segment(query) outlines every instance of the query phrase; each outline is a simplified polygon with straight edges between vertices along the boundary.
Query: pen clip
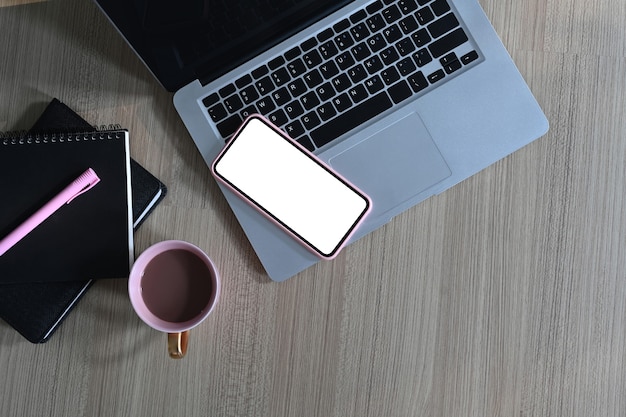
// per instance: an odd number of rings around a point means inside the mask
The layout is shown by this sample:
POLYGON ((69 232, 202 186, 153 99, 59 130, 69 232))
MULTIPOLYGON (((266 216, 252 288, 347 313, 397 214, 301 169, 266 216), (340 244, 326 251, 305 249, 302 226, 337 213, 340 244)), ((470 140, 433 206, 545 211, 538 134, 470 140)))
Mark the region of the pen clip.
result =
POLYGON ((100 180, 100 179, 92 168, 88 168, 85 172, 78 177, 72 184, 73 187, 77 187, 78 191, 74 194, 70 196, 66 203, 68 204, 77 197, 82 194, 94 187, 100 180))

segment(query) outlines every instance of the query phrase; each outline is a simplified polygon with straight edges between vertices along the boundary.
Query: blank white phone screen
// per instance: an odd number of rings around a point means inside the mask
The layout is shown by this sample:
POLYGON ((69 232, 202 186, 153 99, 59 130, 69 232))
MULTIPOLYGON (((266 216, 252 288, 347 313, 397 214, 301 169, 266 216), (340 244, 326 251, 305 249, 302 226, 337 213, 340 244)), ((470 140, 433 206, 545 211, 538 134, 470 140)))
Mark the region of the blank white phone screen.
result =
POLYGON ((332 257, 369 209, 369 200, 330 172, 319 163, 259 119, 251 118, 222 154, 218 157, 214 165, 214 173, 229 185, 272 218, 303 240, 322 256, 332 257))

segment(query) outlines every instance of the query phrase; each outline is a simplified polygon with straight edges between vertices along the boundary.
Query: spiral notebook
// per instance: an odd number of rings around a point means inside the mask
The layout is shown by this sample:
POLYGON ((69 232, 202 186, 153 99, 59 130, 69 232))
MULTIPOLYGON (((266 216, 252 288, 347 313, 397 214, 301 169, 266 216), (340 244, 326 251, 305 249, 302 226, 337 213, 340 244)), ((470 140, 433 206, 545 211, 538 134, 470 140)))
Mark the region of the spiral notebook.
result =
POLYGON ((101 181, 93 188, 59 209, 0 257, 0 283, 48 282, 127 277, 133 260, 133 230, 128 131, 114 131, 56 134, 34 134, 0 138, 0 192, 7 203, 0 205, 0 236, 4 237, 69 184, 89 167, 95 170, 101 181))
MULTIPOLYGON (((41 283, 11 284, 0 285, 0 316, 26 339, 32 343, 46 343, 60 325, 95 281, 91 280, 80 281, 41 283)), ((154 209, 167 195, 167 186, 137 162, 131 158, 131 175, 134 229, 138 228, 154 209)), ((96 129, 60 100, 53 98, 29 132, 58 132, 70 130, 79 131, 92 131, 96 129)))

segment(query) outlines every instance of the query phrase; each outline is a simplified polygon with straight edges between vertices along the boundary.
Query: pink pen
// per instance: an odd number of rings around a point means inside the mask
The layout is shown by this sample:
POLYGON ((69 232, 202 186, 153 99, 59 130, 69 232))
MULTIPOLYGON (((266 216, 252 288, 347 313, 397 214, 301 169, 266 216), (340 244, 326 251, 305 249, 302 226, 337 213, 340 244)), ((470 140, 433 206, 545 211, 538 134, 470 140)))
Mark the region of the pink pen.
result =
POLYGON ((69 204, 73 199, 87 191, 97 184, 100 180, 94 170, 89 168, 70 184, 8 235, 0 241, 0 257, 24 237, 65 204, 69 204))

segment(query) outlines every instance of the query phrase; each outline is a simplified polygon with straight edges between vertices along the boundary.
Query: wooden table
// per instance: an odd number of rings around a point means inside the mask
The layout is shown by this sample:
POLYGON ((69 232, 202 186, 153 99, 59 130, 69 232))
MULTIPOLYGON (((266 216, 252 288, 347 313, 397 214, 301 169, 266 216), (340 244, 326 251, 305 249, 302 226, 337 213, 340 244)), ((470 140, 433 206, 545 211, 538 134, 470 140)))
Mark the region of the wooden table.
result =
POLYGON ((93 124, 119 123, 131 130, 131 156, 168 184, 169 194, 136 234, 136 252, 164 239, 183 239, 201 246, 214 259, 223 277, 223 295, 213 315, 192 334, 189 356, 179 362, 166 358, 164 336, 142 324, 131 309, 124 280, 99 281, 87 294, 47 344, 33 346, 2 321, 0 325, 0 416, 8 416, 357 416, 626 416, 626 3, 622 0, 480 0, 483 6, 552 124, 549 134, 439 196, 431 198, 345 250, 335 261, 320 264, 281 284, 270 282, 175 112, 171 94, 163 90, 90 0, 56 0, 0 8, 0 130, 28 129, 52 97, 58 97, 93 124))

